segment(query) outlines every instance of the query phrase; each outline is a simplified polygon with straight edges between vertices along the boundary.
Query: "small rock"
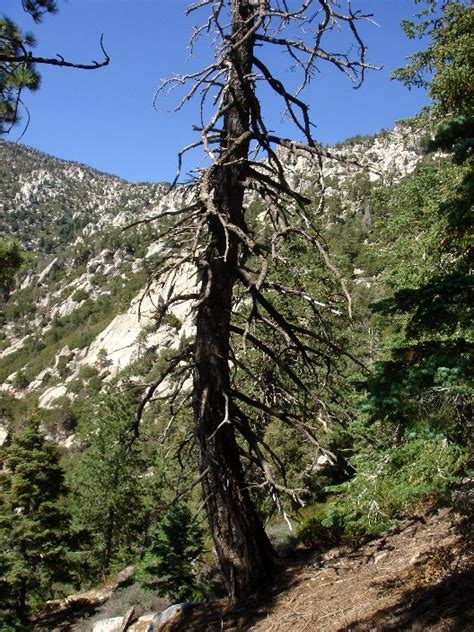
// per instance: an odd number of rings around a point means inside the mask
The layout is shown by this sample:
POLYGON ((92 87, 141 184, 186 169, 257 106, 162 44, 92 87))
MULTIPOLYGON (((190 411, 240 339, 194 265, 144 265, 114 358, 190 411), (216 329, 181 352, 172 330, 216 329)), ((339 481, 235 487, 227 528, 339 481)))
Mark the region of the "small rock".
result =
POLYGON ((383 552, 375 556, 374 557, 374 564, 376 564, 381 560, 386 557, 387 557, 388 553, 387 552, 383 552))
POLYGON ((100 254, 101 260, 102 258, 103 263, 112 263, 114 257, 114 253, 110 250, 104 249, 100 254))

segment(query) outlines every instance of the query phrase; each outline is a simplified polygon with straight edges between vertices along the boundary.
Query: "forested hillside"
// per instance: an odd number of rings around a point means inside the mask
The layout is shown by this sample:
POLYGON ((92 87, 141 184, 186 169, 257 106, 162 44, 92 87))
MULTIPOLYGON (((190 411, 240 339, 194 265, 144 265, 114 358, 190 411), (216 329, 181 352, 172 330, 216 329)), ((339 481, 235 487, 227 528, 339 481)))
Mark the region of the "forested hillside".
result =
MULTIPOLYGON (((213 187, 206 178, 168 193, 168 184, 133 184, 82 165, 59 160, 20 145, 0 141, 0 460, 0 593, 0 629, 30 629, 66 596, 106 584, 123 568, 128 601, 142 611, 159 609, 163 602, 203 602, 229 595, 235 601, 250 594, 257 576, 244 570, 253 555, 261 566, 265 587, 297 553, 366 545, 371 539, 410 526, 410 518, 447 506, 468 518, 472 508, 472 438, 472 159, 472 53, 469 48, 473 11, 462 3, 448 3, 440 23, 405 24, 408 35, 427 31, 432 45, 396 74, 409 86, 426 85, 434 104, 428 111, 369 137, 355 137, 331 148, 273 138, 265 161, 247 164, 250 184, 244 191, 240 158, 212 166, 213 187), (220 169, 236 178, 228 200, 220 169), (239 220, 233 205, 240 195, 244 215, 239 220), (229 341, 220 347, 219 336, 227 326, 229 341), (453 57, 459 73, 450 72, 453 57)), ((446 548, 447 519, 432 517, 428 519, 446 548)), ((114 614, 125 615, 125 600, 114 614)))

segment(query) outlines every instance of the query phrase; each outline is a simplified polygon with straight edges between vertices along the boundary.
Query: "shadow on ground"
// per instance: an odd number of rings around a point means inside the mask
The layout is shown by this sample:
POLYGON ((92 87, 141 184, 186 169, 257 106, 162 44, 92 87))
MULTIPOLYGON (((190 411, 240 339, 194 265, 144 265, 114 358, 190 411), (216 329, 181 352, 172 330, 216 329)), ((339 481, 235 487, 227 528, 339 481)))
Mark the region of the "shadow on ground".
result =
POLYGON ((374 629, 378 632, 400 632, 406 630, 416 631, 435 630, 446 632, 466 632, 474 629, 474 569, 471 568, 448 576, 438 584, 433 586, 427 586, 406 592, 398 603, 393 607, 381 610, 367 620, 361 620, 350 625, 351 632, 362 632, 374 629))

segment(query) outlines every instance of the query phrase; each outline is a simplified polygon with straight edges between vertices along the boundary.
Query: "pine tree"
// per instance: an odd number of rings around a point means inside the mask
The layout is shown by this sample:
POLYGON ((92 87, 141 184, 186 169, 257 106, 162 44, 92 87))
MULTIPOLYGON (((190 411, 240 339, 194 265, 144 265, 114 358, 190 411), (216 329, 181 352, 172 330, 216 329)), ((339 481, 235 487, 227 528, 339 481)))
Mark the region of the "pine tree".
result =
POLYGON ((14 285, 15 276, 25 263, 27 258, 21 249, 21 244, 16 240, 12 239, 10 240, 0 240, 0 297, 7 300, 14 285))
MULTIPOLYGON (((366 49, 358 30, 359 24, 370 17, 357 10, 342 11, 337 0, 295 3, 295 8, 277 0, 207 0, 189 5, 188 13, 208 10, 203 26, 193 29, 192 47, 203 33, 212 34, 213 61, 203 69, 163 81, 159 94, 186 86, 181 105, 198 95, 201 100, 200 138, 182 151, 178 163, 189 149, 202 146, 210 167, 198 170, 194 203, 177 211, 167 210, 175 226, 164 226, 158 237, 167 236, 172 241, 164 257, 156 262, 157 277, 172 286, 167 300, 159 308, 159 323, 171 305, 195 298, 195 335, 187 349, 180 349, 149 390, 144 405, 172 371, 184 385, 188 376, 193 379, 194 436, 199 453, 199 472, 204 505, 229 597, 234 601, 254 593, 272 581, 280 564, 255 507, 247 478, 249 466, 259 471, 260 485, 272 498, 295 491, 278 482, 281 465, 264 441, 261 420, 277 419, 291 426, 320 449, 301 402, 323 384, 303 383, 287 359, 297 358, 307 367, 325 363, 330 373, 332 356, 346 353, 331 341, 324 330, 325 311, 333 307, 315 300, 293 283, 288 287, 279 283, 279 272, 288 267, 283 248, 289 237, 306 244, 325 264, 329 274, 337 274, 320 239, 310 199, 288 182, 284 162, 304 157, 319 169, 325 151, 314 141, 309 107, 300 96, 320 65, 325 63, 343 72, 360 85, 368 68, 366 49), (282 397, 270 407, 261 395, 245 392, 235 378, 234 367, 242 361, 241 351, 247 344, 278 363, 278 359, 260 335, 261 329, 285 342, 285 357, 278 365, 302 396, 294 406, 282 397), (262 94, 267 88, 283 106, 303 142, 294 142, 269 131, 262 94), (299 322, 289 321, 276 304, 277 297, 295 296, 312 311, 322 331, 314 331, 299 322), (285 52, 301 73, 299 89, 280 80, 280 68, 266 62, 273 56, 261 52, 274 46, 285 52), (173 276, 188 265, 196 265, 199 287, 195 295, 179 290, 173 276), (334 52, 332 44, 324 43, 336 29, 345 30, 356 46, 343 46, 345 53, 334 52), (263 206, 263 221, 253 222, 247 195, 251 190, 263 206)), ((341 292, 351 301, 344 283, 339 277, 341 292)), ((319 212, 324 207, 321 188, 319 212)))
POLYGON ((152 544, 141 564, 141 575, 143 586, 162 595, 168 595, 172 601, 188 601, 200 595, 200 591, 197 583, 193 566, 202 554, 204 545, 204 533, 202 529, 192 518, 191 513, 187 506, 178 504, 172 507, 159 524, 153 537, 152 544))
MULTIPOLYGON (((458 431, 464 434, 474 387, 472 383, 473 320, 472 303, 472 213, 474 198, 474 167, 473 155, 474 119, 472 112, 474 93, 474 57, 471 43, 474 30, 474 8, 464 1, 443 3, 440 10, 436 0, 425 0, 428 9, 418 15, 419 21, 407 22, 403 26, 409 36, 426 35, 430 37, 427 49, 411 56, 409 65, 395 72, 395 78, 402 80, 409 87, 425 87, 432 98, 431 114, 438 127, 435 136, 426 146, 429 152, 440 149, 452 155, 453 182, 433 213, 425 214, 423 230, 433 236, 426 247, 427 255, 420 269, 419 283, 415 286, 409 281, 388 298, 376 305, 376 310, 389 315, 400 314, 405 320, 404 335, 392 352, 390 360, 380 364, 370 386, 376 413, 380 417, 398 417, 397 421, 406 421, 412 411, 420 404, 426 410, 430 403, 438 410, 443 406, 450 408, 457 419, 458 431)), ((398 278, 403 284, 403 269, 398 278)))
MULTIPOLYGON (((21 103, 21 94, 24 89, 35 90, 39 88, 40 78, 38 73, 32 64, 21 64, 10 62, 5 62, 0 65, 0 135, 8 132, 18 119, 18 110, 21 103)), ((33 35, 29 33, 23 34, 15 23, 5 17, 0 20, 0 55, 15 58, 22 54, 25 47, 31 48, 36 44, 33 35)))
POLYGON ((0 507, 0 589, 6 605, 14 609, 21 620, 26 620, 29 609, 54 596, 54 583, 69 580, 71 575, 69 540, 69 516, 62 503, 65 491, 63 472, 60 465, 58 449, 41 433, 38 419, 32 419, 13 439, 11 446, 5 450, 4 465, 0 481, 1 490, 0 507))
POLYGON ((134 418, 137 403, 132 395, 111 392, 103 394, 95 405, 90 419, 79 428, 79 434, 86 445, 85 449, 73 466, 70 479, 71 493, 74 522, 76 530, 90 533, 93 553, 96 558, 92 563, 101 576, 106 576, 114 563, 127 561, 143 539, 144 506, 142 468, 139 445, 131 444, 126 440, 127 432, 134 418))

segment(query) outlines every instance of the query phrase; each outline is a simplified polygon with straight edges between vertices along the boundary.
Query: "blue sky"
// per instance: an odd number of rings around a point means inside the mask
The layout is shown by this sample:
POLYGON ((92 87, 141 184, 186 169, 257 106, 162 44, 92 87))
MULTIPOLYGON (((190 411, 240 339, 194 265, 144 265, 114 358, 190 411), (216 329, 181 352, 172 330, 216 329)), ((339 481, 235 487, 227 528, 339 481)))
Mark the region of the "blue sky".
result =
MULTIPOLYGON (((159 112, 152 108, 153 95, 162 78, 198 67, 208 59, 207 43, 203 42, 191 61, 187 44, 195 19, 183 16, 189 0, 72 0, 60 3, 60 12, 37 25, 22 11, 20 0, 2 0, 1 11, 35 34, 38 41, 37 53, 46 56, 62 55, 68 59, 84 62, 101 57, 99 38, 103 32, 106 48, 112 60, 110 66, 93 72, 42 67, 42 87, 37 93, 27 95, 25 100, 31 115, 31 122, 21 142, 58 157, 83 162, 103 171, 115 174, 132 181, 160 181, 173 179, 177 152, 194 138, 191 126, 198 121, 197 103, 192 103, 181 113, 170 112, 174 103, 160 101, 159 112)), ((334 70, 325 70, 315 78, 305 96, 317 125, 316 136, 320 142, 333 143, 353 135, 373 133, 417 112, 427 102, 423 91, 410 91, 388 78, 393 69, 403 64, 408 54, 419 48, 420 44, 406 39, 399 26, 400 19, 413 15, 413 0, 353 0, 353 7, 374 13, 380 27, 366 25, 363 30, 371 62, 383 66, 381 71, 370 73, 362 87, 354 91, 350 82, 334 70)), ((291 128, 282 120, 280 104, 270 101, 266 105, 272 126, 286 136, 291 136, 291 128)), ((270 54, 281 79, 293 81, 289 65, 279 51, 270 54)), ((14 141, 21 131, 21 126, 13 131, 9 139, 14 141)), ((195 155, 193 165, 199 164, 200 155, 195 155)))

